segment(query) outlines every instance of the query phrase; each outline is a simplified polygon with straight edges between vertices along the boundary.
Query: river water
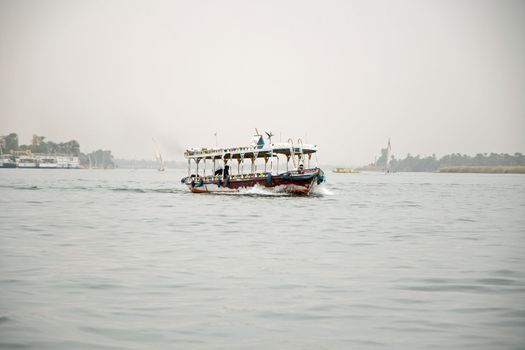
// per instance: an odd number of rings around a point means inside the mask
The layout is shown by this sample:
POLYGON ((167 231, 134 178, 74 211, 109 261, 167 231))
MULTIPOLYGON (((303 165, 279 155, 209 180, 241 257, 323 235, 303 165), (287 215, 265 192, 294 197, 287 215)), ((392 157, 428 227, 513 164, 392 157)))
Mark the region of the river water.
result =
POLYGON ((232 195, 191 194, 179 181, 184 172, 171 169, 163 173, 151 170, 64 170, 0 169, 0 348, 57 349, 269 349, 525 349, 525 175, 402 173, 327 174, 328 182, 311 197, 295 197, 254 190, 232 195))

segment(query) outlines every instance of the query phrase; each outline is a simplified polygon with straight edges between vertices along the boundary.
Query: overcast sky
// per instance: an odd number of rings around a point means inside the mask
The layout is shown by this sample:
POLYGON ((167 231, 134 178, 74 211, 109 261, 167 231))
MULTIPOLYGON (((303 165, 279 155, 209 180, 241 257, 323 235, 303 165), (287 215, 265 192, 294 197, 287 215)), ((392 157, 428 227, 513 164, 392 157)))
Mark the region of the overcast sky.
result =
POLYGON ((525 152, 525 1, 465 1, 461 0, 413 1, 286 1, 110 1, 0 0, 0 134, 17 131, 22 143, 29 143, 33 133, 55 141, 79 140, 83 152, 110 148, 118 158, 154 158, 152 137, 158 141, 166 159, 182 159, 183 148, 193 146, 214 146, 214 131, 219 133, 219 143, 225 146, 245 145, 256 128, 272 131, 284 139, 301 137, 320 146, 320 161, 345 165, 357 165, 370 162, 391 137, 394 155, 403 157, 407 154, 502 152, 525 152))

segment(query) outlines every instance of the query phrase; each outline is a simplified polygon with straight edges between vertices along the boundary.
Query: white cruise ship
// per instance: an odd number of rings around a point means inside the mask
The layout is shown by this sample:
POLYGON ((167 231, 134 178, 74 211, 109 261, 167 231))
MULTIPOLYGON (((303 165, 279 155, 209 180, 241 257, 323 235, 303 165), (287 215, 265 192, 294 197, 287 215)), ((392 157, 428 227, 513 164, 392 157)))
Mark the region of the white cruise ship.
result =
POLYGON ((9 167, 26 168, 56 169, 80 169, 79 157, 75 156, 65 155, 37 154, 23 154, 25 155, 14 156, 6 157, 8 156, 3 156, 0 162, 0 167, 5 168, 9 167))
POLYGON ((56 169, 57 167, 57 157, 55 156, 45 155, 41 155, 36 157, 39 169, 40 168, 56 169))
POLYGON ((79 169, 80 167, 79 158, 74 156, 57 156, 56 159, 57 168, 66 169, 79 169))
POLYGON ((37 166, 37 161, 34 157, 28 156, 22 156, 17 159, 17 167, 20 168, 36 168, 37 166))
POLYGON ((14 157, 9 155, 3 155, 1 156, 0 157, 0 168, 16 168, 16 161, 14 157))

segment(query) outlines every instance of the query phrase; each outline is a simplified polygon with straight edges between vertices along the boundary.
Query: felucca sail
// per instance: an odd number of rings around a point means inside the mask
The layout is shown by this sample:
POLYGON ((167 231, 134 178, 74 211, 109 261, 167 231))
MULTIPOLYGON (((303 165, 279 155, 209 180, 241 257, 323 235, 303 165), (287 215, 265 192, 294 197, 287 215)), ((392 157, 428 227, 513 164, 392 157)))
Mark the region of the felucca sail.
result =
POLYGON ((390 168, 391 150, 391 145, 390 140, 389 138, 388 142, 386 158, 385 168, 385 172, 390 172, 390 168))
POLYGON ((155 155, 158 166, 158 171, 164 171, 165 169, 162 157, 157 143, 154 139, 152 139, 155 144, 155 155))

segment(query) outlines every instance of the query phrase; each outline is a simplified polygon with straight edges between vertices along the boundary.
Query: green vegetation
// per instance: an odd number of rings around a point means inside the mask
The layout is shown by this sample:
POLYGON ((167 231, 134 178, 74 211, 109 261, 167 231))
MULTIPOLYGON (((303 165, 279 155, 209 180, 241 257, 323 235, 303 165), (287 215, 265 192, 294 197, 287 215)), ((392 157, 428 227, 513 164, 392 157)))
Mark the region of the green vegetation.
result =
MULTIPOLYGON (((403 159, 396 159, 393 155, 389 163, 389 167, 390 171, 399 172, 434 172, 438 171, 449 172, 478 172, 517 173, 521 173, 520 168, 525 166, 525 156, 521 153, 516 153, 513 155, 505 154, 489 153, 479 154, 472 156, 457 153, 446 155, 438 159, 435 155, 423 157, 419 155, 413 156, 409 154, 403 159)), ((373 170, 384 170, 386 162, 387 150, 382 148, 381 155, 376 162, 369 165, 364 169, 373 170)))
POLYGON ((96 168, 111 169, 116 168, 116 164, 113 156, 110 150, 103 150, 99 149, 99 150, 86 154, 81 153, 79 160, 81 166, 88 168, 96 168))
POLYGON ((15 132, 0 138, 0 145, 2 153, 21 153, 19 152, 38 154, 64 154, 74 156, 80 156, 80 147, 78 141, 74 140, 66 142, 57 143, 50 141, 46 142, 44 136, 33 135, 31 144, 27 145, 19 145, 18 136, 15 132))
POLYGON ((19 145, 18 135, 15 133, 11 133, 6 136, 0 137, 0 147, 1 153, 5 153, 18 154, 22 153, 33 154, 39 154, 66 155, 79 157, 79 162, 82 167, 105 168, 115 168, 114 158, 109 150, 99 150, 86 154, 80 152, 80 146, 78 141, 72 140, 65 142, 56 143, 52 141, 46 141, 44 136, 33 135, 31 144, 27 145, 19 145))
POLYGON ((451 173, 494 173, 525 174, 525 166, 451 166, 447 167, 443 167, 439 169, 440 172, 451 173))
POLYGON ((18 135, 15 133, 10 133, 10 134, 2 138, 0 138, 0 148, 3 154, 4 153, 11 153, 9 152, 18 150, 18 135))

